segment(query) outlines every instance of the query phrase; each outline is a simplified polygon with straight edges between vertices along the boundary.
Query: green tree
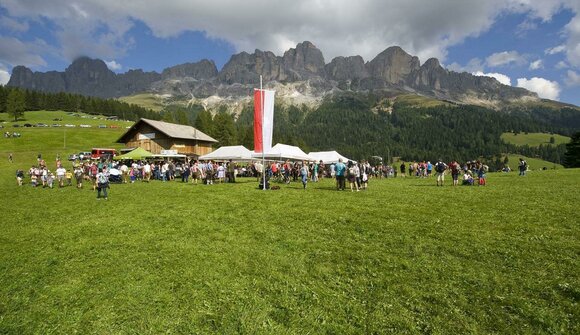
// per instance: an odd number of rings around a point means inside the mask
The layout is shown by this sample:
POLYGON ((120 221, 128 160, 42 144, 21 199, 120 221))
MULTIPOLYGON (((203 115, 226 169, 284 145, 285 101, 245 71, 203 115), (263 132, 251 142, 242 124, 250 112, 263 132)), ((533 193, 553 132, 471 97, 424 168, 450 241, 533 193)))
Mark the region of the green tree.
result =
POLYGON ((568 168, 575 168, 580 167, 580 132, 576 132, 572 137, 570 142, 566 146, 566 153, 564 154, 563 165, 568 168))
POLYGON ((210 112, 206 110, 202 110, 204 111, 200 111, 196 118, 194 126, 199 130, 211 136, 214 135, 214 127, 213 120, 212 116, 210 112))
POLYGON ((10 91, 8 95, 6 107, 7 114, 14 117, 14 122, 24 115, 25 107, 26 105, 24 93, 17 89, 15 89, 10 91))
POLYGON ((218 140, 220 146, 224 146, 237 144, 237 134, 235 125, 233 115, 223 111, 216 114, 214 119, 215 127, 215 131, 213 135, 216 140, 218 140))

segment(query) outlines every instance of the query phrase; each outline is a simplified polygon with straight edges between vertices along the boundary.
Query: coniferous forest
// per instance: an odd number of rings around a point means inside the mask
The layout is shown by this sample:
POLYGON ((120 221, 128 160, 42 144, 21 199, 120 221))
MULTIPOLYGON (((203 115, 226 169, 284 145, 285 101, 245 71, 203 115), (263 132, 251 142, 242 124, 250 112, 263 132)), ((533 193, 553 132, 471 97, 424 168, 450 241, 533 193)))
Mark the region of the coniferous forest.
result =
MULTIPOLYGON (((503 132, 527 133, 543 132, 571 136, 580 130, 580 110, 571 107, 555 108, 519 106, 495 110, 477 106, 445 104, 434 107, 421 107, 397 102, 385 104, 385 98, 379 93, 342 93, 328 97, 316 108, 303 106, 277 104, 275 108, 274 125, 274 143, 297 145, 307 152, 334 150, 354 159, 365 159, 377 155, 390 162, 395 157, 405 160, 434 160, 440 158, 447 161, 454 159, 461 161, 484 159, 490 166, 499 167, 502 163, 502 154, 510 153, 539 158, 556 163, 562 163, 566 150, 566 145, 517 146, 503 142, 500 137, 503 132)), ((239 115, 233 115, 223 106, 214 110, 206 110, 200 105, 183 106, 173 105, 158 113, 136 105, 129 104, 112 99, 103 99, 65 93, 54 94, 19 90, 26 110, 58 110, 115 116, 129 120, 137 120, 141 117, 191 125, 220 141, 217 146, 241 144, 253 150, 253 105, 247 104, 239 115)), ((10 92, 20 89, 0 86, 0 112, 8 112, 10 92)))

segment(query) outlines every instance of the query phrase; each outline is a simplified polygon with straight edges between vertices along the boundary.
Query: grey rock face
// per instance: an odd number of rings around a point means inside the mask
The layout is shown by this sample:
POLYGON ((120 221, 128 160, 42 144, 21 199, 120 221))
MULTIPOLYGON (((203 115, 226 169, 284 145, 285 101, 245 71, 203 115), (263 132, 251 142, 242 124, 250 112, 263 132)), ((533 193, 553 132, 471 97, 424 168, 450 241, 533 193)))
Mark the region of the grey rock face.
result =
POLYGON ((419 59, 415 56, 411 56, 398 46, 390 47, 383 51, 367 64, 367 69, 372 77, 377 78, 384 79, 386 83, 400 85, 405 83, 410 73, 419 69, 419 59))
POLYGON ((293 84, 286 91, 297 90, 300 94, 321 96, 339 90, 365 91, 387 89, 415 92, 443 99, 462 101, 466 96, 490 100, 508 100, 537 95, 524 89, 503 85, 493 78, 474 76, 468 73, 457 73, 444 69, 434 57, 421 65, 418 58, 407 53, 398 46, 389 47, 366 64, 361 56, 336 57, 329 64, 325 64, 322 52, 312 43, 305 41, 288 50, 280 57, 268 51, 255 50, 252 54, 244 52, 233 55, 219 73, 213 61, 205 60, 195 63, 187 63, 167 68, 161 73, 131 70, 123 74, 116 74, 108 69, 105 62, 84 57, 77 59, 63 72, 34 72, 23 66, 15 66, 8 85, 47 92, 68 92, 107 98, 124 96, 144 92, 153 92, 185 97, 205 98, 214 95, 225 97, 247 97, 259 83, 261 75, 265 84, 271 82, 275 85, 293 84))
POLYGON ((329 64, 325 66, 325 71, 328 79, 339 81, 354 80, 362 79, 370 76, 365 66, 364 59, 360 56, 352 56, 350 57, 337 57, 332 60, 329 64))
POLYGON ((217 68, 214 62, 210 60, 205 59, 195 63, 187 63, 178 65, 164 69, 162 73, 162 79, 189 77, 196 79, 207 79, 215 77, 218 73, 217 68))

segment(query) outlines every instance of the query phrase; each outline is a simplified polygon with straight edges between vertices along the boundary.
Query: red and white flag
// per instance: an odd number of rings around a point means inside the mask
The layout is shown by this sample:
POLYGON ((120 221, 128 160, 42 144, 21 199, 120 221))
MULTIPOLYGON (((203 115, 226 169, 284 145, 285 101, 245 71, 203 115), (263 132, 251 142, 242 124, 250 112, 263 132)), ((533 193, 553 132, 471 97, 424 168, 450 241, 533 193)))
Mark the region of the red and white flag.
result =
POLYGON ((272 146, 273 123, 274 113, 274 99, 275 91, 255 89, 254 92, 254 149, 255 153, 268 152, 272 146))

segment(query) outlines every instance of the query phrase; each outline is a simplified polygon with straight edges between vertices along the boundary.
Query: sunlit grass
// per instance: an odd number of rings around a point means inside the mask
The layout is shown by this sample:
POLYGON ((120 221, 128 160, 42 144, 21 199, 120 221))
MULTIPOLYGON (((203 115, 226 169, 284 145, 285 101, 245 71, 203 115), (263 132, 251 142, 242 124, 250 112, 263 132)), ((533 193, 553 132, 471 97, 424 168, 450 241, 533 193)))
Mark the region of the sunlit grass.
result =
MULTIPOLYGON (((304 191, 299 183, 281 184, 281 190, 260 192, 254 179, 241 179, 235 184, 199 185, 159 182, 111 185, 109 201, 97 200, 95 191, 71 187, 48 189, 16 186, 14 172, 17 168, 28 169, 40 151, 48 158, 61 151, 60 130, 53 134, 32 128, 19 139, 0 139, 0 212, 4 214, 0 223, 0 333, 18 334, 29 333, 71 333, 286 334, 355 334, 410 333, 463 334, 580 333, 580 272, 578 215, 580 170, 531 171, 525 178, 512 174, 489 173, 486 187, 450 187, 436 187, 434 179, 372 179, 368 190, 354 193, 336 191, 332 179, 310 184, 304 191), (14 151, 15 162, 10 164, 6 156, 14 151)), ((81 129, 94 131, 92 140, 81 135, 69 145, 72 153, 94 146, 109 146, 118 137, 107 129, 81 129)))

